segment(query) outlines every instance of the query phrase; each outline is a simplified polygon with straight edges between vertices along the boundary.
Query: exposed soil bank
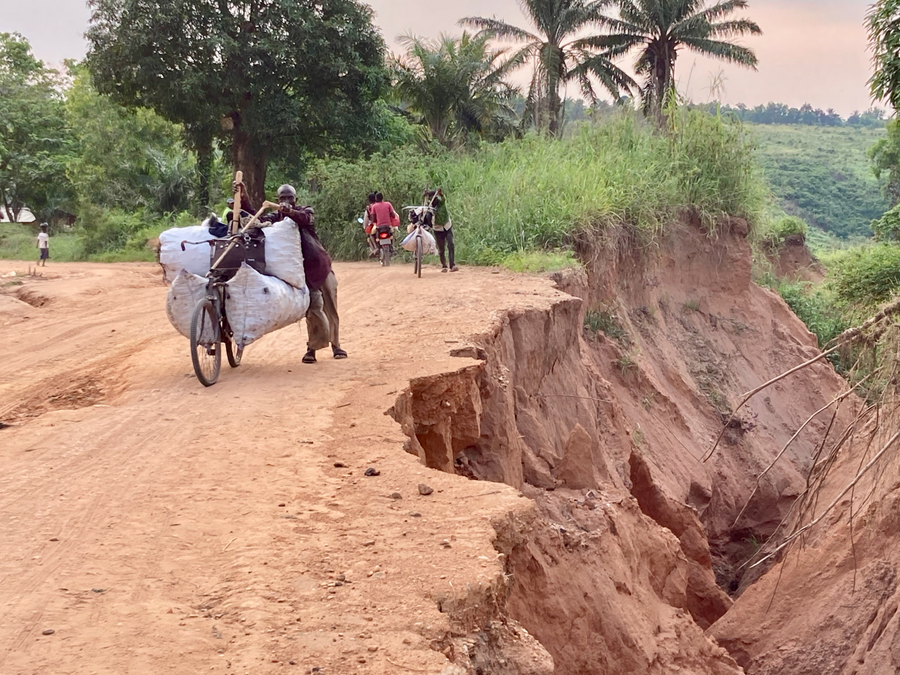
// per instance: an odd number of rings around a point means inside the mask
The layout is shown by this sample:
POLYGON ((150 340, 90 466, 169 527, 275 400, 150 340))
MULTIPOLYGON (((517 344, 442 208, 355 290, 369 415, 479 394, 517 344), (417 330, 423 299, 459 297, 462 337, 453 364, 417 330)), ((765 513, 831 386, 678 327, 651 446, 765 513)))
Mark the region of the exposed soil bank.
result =
POLYGON ((801 488, 825 420, 814 420, 769 472, 745 510, 756 481, 802 422, 841 391, 845 384, 826 362, 774 387, 744 408, 709 461, 703 460, 739 395, 818 353, 814 338, 776 295, 752 283, 745 223, 734 221, 714 240, 689 223, 672 233, 657 250, 620 255, 634 246, 589 246, 582 251, 586 272, 557 278, 558 286, 571 295, 546 306, 511 311, 461 355, 481 360, 454 372, 413 380, 391 411, 409 438, 407 449, 430 467, 476 479, 511 484, 534 500, 534 514, 494 525, 510 582, 496 612, 520 623, 553 657, 557 673, 740 673, 738 665, 702 632, 732 606, 724 589, 736 593, 750 581, 738 566, 775 530, 801 488))

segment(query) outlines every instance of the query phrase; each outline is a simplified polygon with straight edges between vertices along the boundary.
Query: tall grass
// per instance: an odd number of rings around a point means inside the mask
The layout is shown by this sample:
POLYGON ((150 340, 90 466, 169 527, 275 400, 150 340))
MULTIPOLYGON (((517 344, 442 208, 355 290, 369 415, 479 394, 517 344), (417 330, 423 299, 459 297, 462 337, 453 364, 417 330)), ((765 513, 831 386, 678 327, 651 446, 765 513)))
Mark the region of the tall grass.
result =
POLYGON ((741 127, 698 111, 678 111, 672 134, 661 133, 635 115, 624 113, 598 124, 586 124, 561 141, 534 135, 497 144, 486 144, 470 154, 428 153, 406 150, 360 162, 320 161, 309 175, 314 191, 307 197, 317 210, 317 223, 327 247, 339 258, 361 258, 366 250, 356 218, 363 210, 366 192, 378 187, 395 206, 420 203, 422 189, 441 185, 447 196, 447 206, 454 225, 458 259, 468 263, 495 264, 521 251, 569 249, 579 232, 601 232, 611 225, 631 228, 646 241, 654 239, 687 208, 698 214, 710 233, 726 215, 746 217, 754 226, 763 213, 767 192, 752 159, 753 146, 741 127))

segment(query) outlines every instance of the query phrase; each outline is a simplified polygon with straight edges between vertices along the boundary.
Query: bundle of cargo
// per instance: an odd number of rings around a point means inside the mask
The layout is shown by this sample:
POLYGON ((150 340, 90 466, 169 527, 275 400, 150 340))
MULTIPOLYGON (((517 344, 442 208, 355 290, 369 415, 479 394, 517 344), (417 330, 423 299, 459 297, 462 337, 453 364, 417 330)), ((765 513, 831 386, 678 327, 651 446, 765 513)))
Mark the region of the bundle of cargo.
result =
POLYGON ((213 384, 218 376, 223 348, 232 367, 239 365, 243 348, 268 333, 297 322, 305 316, 310 304, 310 295, 306 285, 300 235, 297 224, 288 217, 272 225, 260 226, 257 218, 264 210, 278 206, 267 201, 261 210, 236 233, 223 237, 214 237, 212 224, 219 228, 222 224, 207 221, 198 226, 170 229, 160 235, 160 259, 167 281, 171 282, 166 305, 168 319, 180 333, 190 339, 192 360, 198 379, 206 386, 213 384))

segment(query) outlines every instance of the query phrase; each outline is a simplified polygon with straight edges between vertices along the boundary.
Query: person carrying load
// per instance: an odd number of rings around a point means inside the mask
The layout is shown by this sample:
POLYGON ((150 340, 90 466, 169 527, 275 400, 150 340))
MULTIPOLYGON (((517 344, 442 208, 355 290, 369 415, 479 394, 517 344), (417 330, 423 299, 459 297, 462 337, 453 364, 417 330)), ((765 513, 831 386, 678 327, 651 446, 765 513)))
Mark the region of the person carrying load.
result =
MULTIPOLYGON (((332 268, 332 261, 318 237, 315 229, 313 209, 309 206, 301 207, 296 206, 296 191, 293 186, 286 184, 279 187, 277 192, 278 210, 260 217, 260 222, 276 223, 288 217, 299 227, 304 270, 310 294, 310 304, 307 316, 307 324, 309 339, 306 352, 302 359, 302 363, 316 363, 315 351, 331 344, 334 359, 348 358, 347 352, 340 347, 339 332, 339 319, 337 307, 337 280, 332 268)), ((240 192, 241 208, 255 214, 256 208, 249 202, 243 182, 234 182, 233 187, 235 193, 240 192)))

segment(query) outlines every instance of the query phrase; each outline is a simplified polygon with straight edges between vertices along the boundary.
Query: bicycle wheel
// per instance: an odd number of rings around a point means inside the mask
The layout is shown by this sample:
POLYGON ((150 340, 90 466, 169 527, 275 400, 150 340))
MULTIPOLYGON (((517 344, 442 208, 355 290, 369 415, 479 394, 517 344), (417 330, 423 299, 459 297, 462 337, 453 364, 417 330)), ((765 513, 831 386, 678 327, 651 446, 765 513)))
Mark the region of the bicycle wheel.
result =
POLYGON ((218 314, 212 300, 205 298, 197 304, 192 317, 190 336, 192 361, 195 373, 199 381, 205 386, 210 386, 216 383, 220 371, 221 361, 221 335, 218 314))
POLYGON ((224 342, 226 354, 229 365, 233 368, 238 367, 241 363, 243 345, 238 345, 235 341, 233 335, 230 337, 225 337, 223 341, 224 342))
POLYGON ((415 257, 415 272, 420 279, 422 274, 423 250, 423 245, 421 236, 416 238, 415 257))

